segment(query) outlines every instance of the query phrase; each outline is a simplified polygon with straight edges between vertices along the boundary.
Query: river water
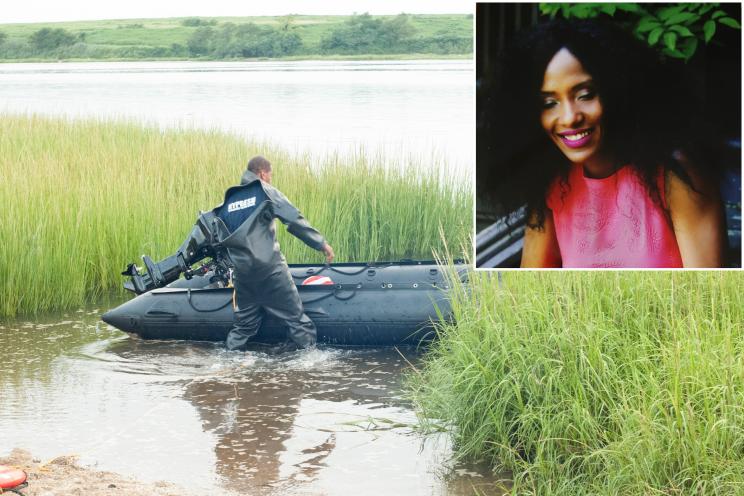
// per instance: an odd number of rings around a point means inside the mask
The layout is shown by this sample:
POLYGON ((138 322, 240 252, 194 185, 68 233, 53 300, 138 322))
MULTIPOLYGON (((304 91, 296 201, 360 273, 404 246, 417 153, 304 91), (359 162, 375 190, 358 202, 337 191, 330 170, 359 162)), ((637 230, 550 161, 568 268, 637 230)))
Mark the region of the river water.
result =
MULTIPOLYGON (((401 394, 402 371, 421 358, 415 350, 322 348, 273 358, 259 352, 229 353, 217 344, 139 340, 102 324, 99 316, 116 301, 69 313, 0 322, 0 455, 21 446, 43 459, 75 453, 84 464, 150 481, 163 480, 212 494, 321 495, 461 495, 494 493, 495 480, 484 467, 454 464, 448 435, 423 435, 416 430, 416 416, 401 394)), ((0 64, 0 111, 98 118, 126 118, 166 127, 216 128, 314 154, 335 153, 362 147, 373 153, 444 160, 448 169, 468 178, 474 163, 472 61, 311 62, 140 62, 32 64, 0 64)))
POLYGON ((474 68, 471 60, 423 60, 416 61, 172 62, 98 62, 90 63, 0 64, 0 111, 101 118, 127 118, 168 127, 214 128, 270 141, 295 151, 317 154, 363 149, 391 157, 414 158, 424 161, 440 160, 449 168, 469 177, 474 169, 474 68))
POLYGON ((210 494, 321 495, 471 495, 475 487, 483 494, 495 494, 495 481, 485 467, 453 464, 448 437, 444 434, 424 435, 416 430, 416 417, 409 404, 400 395, 402 372, 421 357, 414 349, 323 348, 272 357, 259 352, 226 352, 219 344, 176 341, 144 341, 113 329, 98 319, 105 307, 80 310, 66 314, 5 322, 0 327, 0 454, 6 454, 14 447, 24 447, 43 460, 62 455, 78 455, 82 464, 148 481, 164 480, 210 494))

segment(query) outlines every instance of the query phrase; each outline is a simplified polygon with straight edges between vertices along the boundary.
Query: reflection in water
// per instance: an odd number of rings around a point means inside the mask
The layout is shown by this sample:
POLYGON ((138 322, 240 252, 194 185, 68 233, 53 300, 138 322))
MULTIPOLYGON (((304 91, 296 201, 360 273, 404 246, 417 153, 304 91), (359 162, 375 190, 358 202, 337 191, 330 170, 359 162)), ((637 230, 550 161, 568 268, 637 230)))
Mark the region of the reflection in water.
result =
POLYGON ((99 309, 29 322, 0 323, 0 345, 5 357, 0 363, 0 455, 21 446, 43 458, 66 454, 79 454, 82 462, 146 480, 166 480, 192 489, 243 494, 423 494, 472 495, 474 485, 484 494, 494 494, 494 480, 483 467, 449 467, 450 446, 445 435, 422 437, 412 429, 417 419, 406 403, 398 395, 401 373, 416 354, 405 350, 406 359, 393 349, 315 349, 272 358, 261 352, 231 353, 216 344, 166 341, 145 341, 130 337, 98 322, 99 309))

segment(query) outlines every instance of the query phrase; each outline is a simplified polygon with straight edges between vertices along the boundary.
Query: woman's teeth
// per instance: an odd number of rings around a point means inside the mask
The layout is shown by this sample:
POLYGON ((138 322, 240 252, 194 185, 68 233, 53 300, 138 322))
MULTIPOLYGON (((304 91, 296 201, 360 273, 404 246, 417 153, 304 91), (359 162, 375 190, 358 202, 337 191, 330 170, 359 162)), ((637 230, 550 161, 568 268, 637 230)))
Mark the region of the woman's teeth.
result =
POLYGON ((577 141, 589 135, 591 131, 587 130, 577 134, 569 135, 564 135, 563 137, 568 140, 571 141, 577 141))

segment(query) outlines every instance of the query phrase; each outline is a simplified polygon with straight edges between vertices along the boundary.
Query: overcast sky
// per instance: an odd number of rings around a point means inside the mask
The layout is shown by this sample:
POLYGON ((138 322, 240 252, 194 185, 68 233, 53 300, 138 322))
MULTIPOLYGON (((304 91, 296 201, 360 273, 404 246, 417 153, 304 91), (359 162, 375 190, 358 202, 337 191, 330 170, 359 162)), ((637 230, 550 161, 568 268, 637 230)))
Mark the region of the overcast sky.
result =
POLYGON ((3 0, 0 9, 0 23, 25 22, 43 22, 87 20, 178 17, 197 16, 250 16, 295 14, 318 15, 348 15, 354 13, 386 14, 411 13, 474 13, 474 0, 3 0))

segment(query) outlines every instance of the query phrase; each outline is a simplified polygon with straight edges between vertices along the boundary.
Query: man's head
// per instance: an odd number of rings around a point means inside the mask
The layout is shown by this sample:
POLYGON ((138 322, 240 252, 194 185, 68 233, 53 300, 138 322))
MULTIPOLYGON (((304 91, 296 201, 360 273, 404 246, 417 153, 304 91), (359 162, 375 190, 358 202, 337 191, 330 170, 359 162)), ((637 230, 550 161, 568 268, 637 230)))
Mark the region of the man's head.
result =
POLYGON ((249 160, 247 167, 248 170, 252 172, 257 176, 263 181, 270 184, 272 179, 272 172, 271 163, 267 159, 262 156, 255 156, 249 160))

